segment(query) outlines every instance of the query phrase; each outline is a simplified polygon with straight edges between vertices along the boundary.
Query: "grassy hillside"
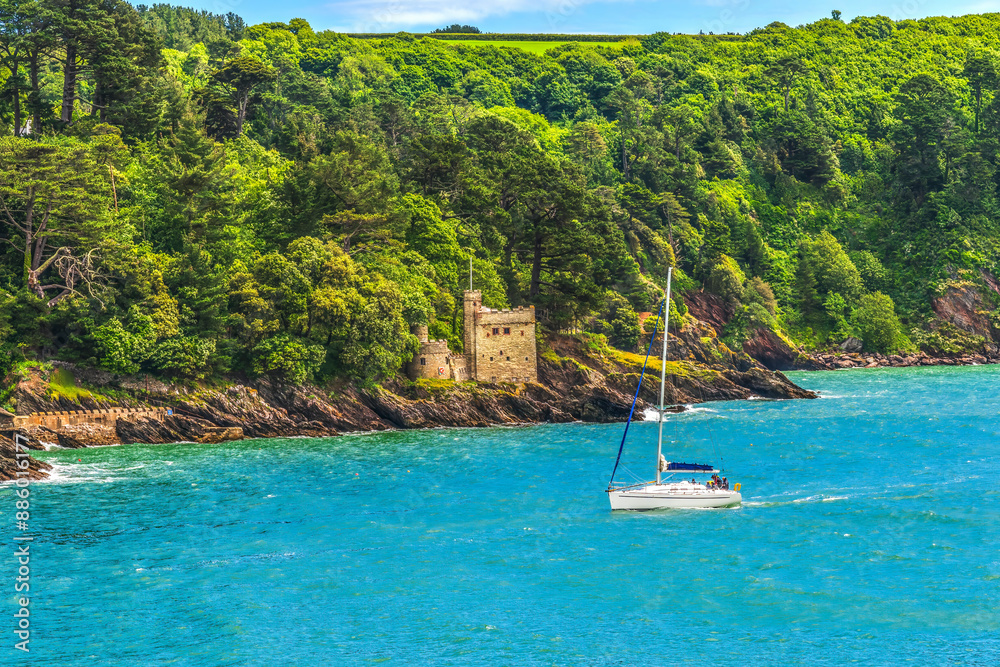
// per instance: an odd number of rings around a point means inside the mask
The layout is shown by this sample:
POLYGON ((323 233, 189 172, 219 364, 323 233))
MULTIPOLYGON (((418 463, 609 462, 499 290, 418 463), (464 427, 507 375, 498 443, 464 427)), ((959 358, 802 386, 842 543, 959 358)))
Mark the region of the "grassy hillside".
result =
POLYGON ((611 46, 617 43, 612 41, 600 42, 595 41, 587 42, 566 41, 514 40, 506 40, 502 39, 486 40, 449 39, 444 41, 453 45, 490 46, 512 48, 517 48, 533 54, 541 54, 551 49, 569 44, 582 44, 592 46, 611 46))

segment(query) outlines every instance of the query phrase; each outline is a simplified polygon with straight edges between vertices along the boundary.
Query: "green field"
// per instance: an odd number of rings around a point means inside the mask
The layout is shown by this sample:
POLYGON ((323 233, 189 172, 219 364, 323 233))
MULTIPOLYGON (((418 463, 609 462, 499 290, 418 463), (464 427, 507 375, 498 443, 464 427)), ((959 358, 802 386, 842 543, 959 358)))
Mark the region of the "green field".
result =
MULTIPOLYGON (((519 48, 528 52, 541 54, 550 49, 569 43, 574 43, 573 40, 561 41, 519 41, 497 40, 452 40, 439 40, 451 44, 457 45, 460 44, 465 45, 482 46, 491 45, 501 47, 519 48)), ((595 42, 587 41, 585 42, 575 42, 583 45, 592 46, 613 46, 619 42, 595 42)))

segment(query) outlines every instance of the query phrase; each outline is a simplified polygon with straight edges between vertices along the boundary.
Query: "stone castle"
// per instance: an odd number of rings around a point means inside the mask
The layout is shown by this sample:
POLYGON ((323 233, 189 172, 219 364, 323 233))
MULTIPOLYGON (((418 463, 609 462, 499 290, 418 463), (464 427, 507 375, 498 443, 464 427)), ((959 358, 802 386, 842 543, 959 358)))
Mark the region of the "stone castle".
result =
POLYGON ((455 354, 450 351, 446 340, 428 340, 428 328, 423 324, 413 328, 420 342, 420 349, 405 369, 411 379, 426 378, 431 379, 474 380, 482 382, 537 382, 537 367, 535 333, 536 320, 533 306, 506 310, 494 310, 483 306, 480 290, 466 290, 464 294, 464 354, 455 354))

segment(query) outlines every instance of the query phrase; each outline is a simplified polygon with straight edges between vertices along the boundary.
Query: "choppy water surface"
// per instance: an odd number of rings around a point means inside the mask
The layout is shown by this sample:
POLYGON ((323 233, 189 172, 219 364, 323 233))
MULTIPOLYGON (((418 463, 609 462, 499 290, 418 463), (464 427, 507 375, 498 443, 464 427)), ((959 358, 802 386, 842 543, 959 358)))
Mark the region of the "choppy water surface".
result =
MULTIPOLYGON (((327 439, 253 440, 224 445, 129 446, 45 453, 59 469, 57 481, 33 485, 33 665, 337 665, 341 664, 570 665, 713 663, 995 664, 1000 656, 1000 428, 997 367, 797 373, 794 380, 823 394, 817 401, 725 403, 671 418, 672 459, 724 463, 730 480, 743 483, 742 509, 611 514, 604 491, 622 427, 615 425, 570 425, 371 434, 327 439)), ((634 424, 624 464, 643 475, 652 471, 656 424, 634 424)), ((1 521, 14 524, 10 487, 0 490, 1 521)), ((0 661, 21 657, 4 645, 0 661)), ((0 635, 13 644, 9 617, 0 635)), ((9 588, 6 609, 16 609, 9 588)))

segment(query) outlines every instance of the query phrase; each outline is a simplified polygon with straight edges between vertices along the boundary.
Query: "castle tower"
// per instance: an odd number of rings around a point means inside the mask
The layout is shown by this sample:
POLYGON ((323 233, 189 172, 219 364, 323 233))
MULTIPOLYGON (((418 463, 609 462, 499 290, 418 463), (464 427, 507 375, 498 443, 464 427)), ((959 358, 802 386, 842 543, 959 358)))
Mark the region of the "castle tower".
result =
POLYGON ((429 340, 429 333, 428 326, 424 324, 414 324, 411 328, 411 333, 417 337, 420 343, 427 343, 429 340))
POLYGON ((482 304, 481 291, 477 290, 465 290, 463 302, 464 316, 464 352, 467 362, 467 370, 471 378, 476 379, 476 334, 477 314, 482 304))

